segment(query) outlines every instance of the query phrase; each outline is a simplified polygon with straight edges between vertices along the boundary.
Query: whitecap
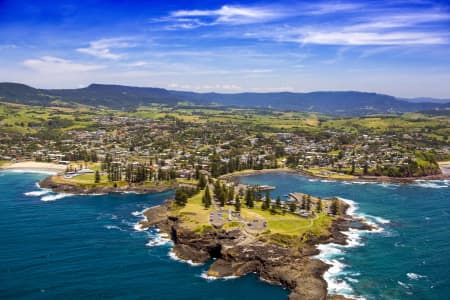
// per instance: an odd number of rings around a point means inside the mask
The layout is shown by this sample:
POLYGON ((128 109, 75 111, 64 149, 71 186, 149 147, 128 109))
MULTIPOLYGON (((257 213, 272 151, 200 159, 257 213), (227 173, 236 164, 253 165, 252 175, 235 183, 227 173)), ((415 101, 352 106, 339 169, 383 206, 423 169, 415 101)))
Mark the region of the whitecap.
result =
POLYGON ((134 224, 133 226, 136 231, 143 231, 147 229, 148 228, 144 228, 140 223, 143 221, 148 221, 147 217, 144 214, 144 213, 147 209, 146 207, 143 211, 139 212, 136 211, 132 213, 132 215, 137 216, 142 216, 141 220, 134 224))
POLYGON ((442 180, 427 180, 429 181, 421 180, 416 180, 414 184, 413 185, 418 187, 427 188, 439 189, 444 188, 448 188, 448 183, 442 180))
POLYGON ((406 275, 409 279, 414 280, 416 280, 426 277, 426 276, 414 273, 407 273, 406 275))
POLYGON ((169 251, 168 255, 171 259, 177 261, 186 263, 192 266, 200 266, 204 264, 202 263, 196 263, 191 260, 185 260, 180 258, 174 253, 173 248, 169 251))
MULTIPOLYGON (((344 202, 349 206, 346 212, 348 215, 363 219, 366 224, 370 225, 373 229, 369 231, 372 232, 382 232, 384 229, 376 224, 378 223, 385 224, 390 223, 390 220, 381 217, 369 215, 368 214, 356 213, 357 208, 358 210, 358 205, 355 201, 348 199, 347 199, 340 197, 336 197, 340 200, 344 202)), ((360 232, 366 232, 368 231, 361 230, 357 230, 360 232)))
POLYGON ((138 223, 134 224, 133 228, 134 228, 135 231, 144 231, 147 229, 143 227, 140 223, 139 221, 138 223))
POLYGON ((397 281, 398 284, 403 287, 407 289, 409 289, 411 286, 408 284, 404 283, 400 281, 397 281))
POLYGON ((388 183, 380 183, 379 186, 390 189, 394 189, 400 186, 398 184, 388 183))
POLYGON ((373 217, 376 221, 377 222, 382 224, 386 224, 390 223, 390 220, 382 218, 383 217, 379 217, 373 216, 373 217))
POLYGON ((132 215, 138 217, 143 215, 143 212, 141 211, 135 211, 131 213, 132 215))
POLYGON ((320 181, 320 182, 325 183, 331 183, 336 181, 333 180, 323 179, 321 180, 320 181))
POLYGON ((114 229, 122 231, 126 231, 118 226, 114 225, 106 225, 103 227, 109 230, 113 230, 114 229))
POLYGON ((45 195, 51 192, 50 190, 42 190, 38 191, 33 191, 24 193, 25 196, 40 196, 45 195))
POLYGON ((218 277, 207 275, 207 271, 204 271, 200 276, 200 277, 209 281, 216 280, 227 280, 239 278, 238 276, 232 276, 218 277))
POLYGON ((319 180, 315 179, 308 179, 309 182, 316 182, 319 180))
POLYGON ((68 197, 73 196, 73 194, 69 194, 59 193, 55 195, 47 195, 42 197, 41 200, 42 201, 55 201, 64 198, 68 197))
POLYGON ((151 239, 146 245, 146 246, 150 247, 154 247, 163 245, 171 243, 171 240, 167 234, 163 233, 159 234, 157 232, 156 236, 151 239))
MULTIPOLYGON (((364 245, 362 241, 362 235, 366 233, 371 233, 384 231, 382 227, 377 225, 377 223, 386 224, 390 222, 389 220, 383 218, 357 213, 358 205, 355 201, 348 199, 337 197, 348 205, 347 214, 355 217, 362 218, 364 222, 373 227, 373 230, 362 230, 351 228, 347 231, 341 232, 347 236, 346 245, 340 245, 333 243, 325 244, 321 244, 317 246, 319 253, 315 258, 319 259, 330 265, 330 268, 325 272, 323 276, 328 285, 328 292, 331 294, 339 294, 356 299, 365 299, 360 297, 356 297, 350 283, 354 283, 358 280, 346 276, 347 274, 344 270, 346 265, 338 259, 344 255, 343 249, 357 247, 364 245)), ((359 276, 361 273, 351 273, 350 276, 359 276)))
POLYGON ((124 194, 140 194, 138 192, 134 191, 124 191, 120 193, 124 194))

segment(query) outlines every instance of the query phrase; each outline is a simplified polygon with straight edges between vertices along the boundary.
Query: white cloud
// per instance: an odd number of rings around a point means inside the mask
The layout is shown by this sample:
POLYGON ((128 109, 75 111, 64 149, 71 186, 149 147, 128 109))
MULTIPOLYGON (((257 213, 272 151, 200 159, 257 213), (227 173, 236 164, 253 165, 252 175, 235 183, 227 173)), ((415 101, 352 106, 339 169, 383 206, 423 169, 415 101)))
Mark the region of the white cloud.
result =
POLYGON ((419 13, 391 14, 369 18, 368 18, 363 22, 350 26, 349 29, 356 30, 370 30, 404 28, 413 27, 421 24, 432 23, 442 21, 450 20, 450 14, 445 13, 427 12, 423 12, 419 13))
POLYGON ((129 42, 129 38, 118 37, 120 38, 116 38, 102 39, 98 40, 89 42, 89 47, 85 48, 81 48, 75 49, 79 52, 83 53, 100 58, 107 59, 116 60, 124 57, 124 54, 111 53, 111 49, 115 48, 119 48, 121 49, 126 48, 130 48, 135 46, 135 44, 129 42))
POLYGON ((308 5, 305 14, 312 15, 322 15, 335 13, 346 12, 352 12, 360 9, 366 6, 360 3, 346 3, 336 2, 334 3, 320 3, 316 4, 308 5))
POLYGON ((69 60, 64 59, 56 57, 48 56, 44 56, 38 59, 29 59, 24 61, 23 64, 27 67, 31 69, 40 73, 49 73, 47 74, 63 73, 86 72, 96 70, 103 68, 103 66, 99 65, 85 64, 75 63, 69 60))
POLYGON ((233 25, 258 23, 262 23, 281 18, 286 15, 286 13, 274 8, 264 7, 251 7, 241 6, 225 5, 220 8, 215 10, 181 10, 172 12, 170 16, 172 20, 177 22, 179 27, 185 26, 185 28, 193 28, 206 25, 226 24, 233 25), (201 20, 198 18, 208 18, 212 19, 208 22, 205 20, 201 20))
POLYGON ((299 37, 298 42, 308 44, 335 45, 353 45, 357 46, 366 45, 429 45, 444 44, 448 43, 448 39, 439 34, 420 32, 392 32, 388 33, 370 32, 351 32, 341 31, 337 32, 323 31, 314 31, 303 34, 299 37))

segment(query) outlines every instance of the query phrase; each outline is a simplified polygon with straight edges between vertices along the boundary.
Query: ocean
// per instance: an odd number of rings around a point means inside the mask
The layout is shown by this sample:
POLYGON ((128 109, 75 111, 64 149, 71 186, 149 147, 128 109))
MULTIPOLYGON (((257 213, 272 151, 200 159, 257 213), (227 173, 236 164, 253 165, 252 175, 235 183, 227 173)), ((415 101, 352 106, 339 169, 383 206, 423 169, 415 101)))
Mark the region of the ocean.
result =
MULTIPOLYGON (((254 274, 236 279, 212 280, 203 275, 209 264, 196 266, 177 260, 171 254, 172 243, 154 229, 141 231, 137 225, 144 209, 161 203, 172 196, 171 191, 149 195, 125 194, 101 195, 71 195, 57 194, 38 188, 36 182, 48 175, 42 174, 4 171, 0 173, 0 299, 265 299, 287 299, 288 291, 261 281, 254 274)), ((450 294, 450 242, 449 238, 450 220, 450 194, 448 181, 425 181, 407 185, 338 182, 315 180, 292 174, 277 173, 248 176, 240 178, 243 183, 276 185, 277 189, 271 195, 283 197, 290 192, 300 191, 323 197, 337 196, 350 202, 355 214, 365 218, 379 228, 374 232, 348 232, 350 246, 320 245, 321 254, 317 257, 333 265, 325 275, 331 293, 345 294, 366 299, 447 299, 450 294)))

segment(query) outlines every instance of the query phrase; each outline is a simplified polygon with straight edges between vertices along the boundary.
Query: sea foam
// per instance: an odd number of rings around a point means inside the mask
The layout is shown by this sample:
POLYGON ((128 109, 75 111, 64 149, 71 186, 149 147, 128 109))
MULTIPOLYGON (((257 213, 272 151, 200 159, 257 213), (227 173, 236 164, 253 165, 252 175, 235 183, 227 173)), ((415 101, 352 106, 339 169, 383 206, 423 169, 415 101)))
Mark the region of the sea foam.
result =
POLYGON ((414 280, 416 280, 426 277, 426 276, 414 273, 407 273, 406 275, 409 279, 414 280))
POLYGON ((319 259, 331 266, 323 275, 328 285, 328 292, 331 294, 338 294, 350 297, 356 299, 363 299, 365 298, 355 296, 353 289, 350 284, 351 283, 357 282, 357 280, 348 276, 353 274, 347 274, 345 270, 346 266, 341 260, 345 253, 345 249, 349 248, 358 247, 364 245, 362 239, 362 235, 366 233, 373 233, 383 231, 383 228, 378 224, 386 224, 390 222, 389 220, 380 217, 357 213, 358 205, 355 201, 343 198, 338 198, 348 205, 347 214, 364 220, 364 222, 372 226, 373 230, 360 230, 351 228, 347 231, 342 232, 347 236, 346 245, 340 245, 333 243, 325 244, 321 244, 317 246, 319 253, 315 258, 319 259))
POLYGON ((163 233, 159 234, 157 231, 155 236, 151 239, 149 241, 146 245, 146 246, 151 247, 155 247, 160 246, 171 243, 171 240, 167 234, 163 233))
POLYGON ((231 276, 219 277, 211 276, 207 275, 207 271, 205 271, 201 273, 200 277, 209 281, 218 280, 227 280, 240 278, 237 276, 231 276))
POLYGON ((201 263, 195 263, 191 260, 185 260, 180 258, 174 253, 173 248, 169 251, 168 255, 171 259, 177 261, 186 263, 192 266, 199 266, 204 265, 201 263))
POLYGON ((448 180, 416 180, 414 184, 414 186, 416 186, 424 188, 431 188, 435 189, 448 188, 448 180))
POLYGON ((55 201, 64 198, 68 197, 73 196, 73 194, 69 194, 59 193, 55 195, 47 195, 42 197, 41 200, 42 201, 46 201, 44 202, 51 201, 55 201))
POLYGON ((24 193, 25 196, 40 196, 45 195, 51 192, 48 190, 41 190, 39 191, 33 191, 24 193))
POLYGON ((138 222, 133 225, 133 228, 137 231, 145 231, 146 229, 139 223, 142 221, 147 221, 147 217, 144 214, 144 212, 149 208, 146 208, 140 212, 136 211, 131 213, 133 214, 131 215, 138 217, 143 217, 138 222))

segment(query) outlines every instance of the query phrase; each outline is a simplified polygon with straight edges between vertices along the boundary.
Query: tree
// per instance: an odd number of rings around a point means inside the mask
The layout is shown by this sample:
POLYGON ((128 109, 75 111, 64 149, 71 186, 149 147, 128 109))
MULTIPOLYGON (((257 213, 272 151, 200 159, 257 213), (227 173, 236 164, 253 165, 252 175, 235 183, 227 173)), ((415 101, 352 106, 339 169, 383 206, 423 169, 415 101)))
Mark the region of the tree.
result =
POLYGON ((248 208, 253 208, 254 206, 253 196, 253 192, 252 189, 248 188, 247 187, 245 198, 245 203, 248 208))
POLYGON ((275 205, 271 205, 270 208, 270 213, 274 215, 275 214, 277 213, 276 206, 275 205))
POLYGON ((306 201, 306 208, 304 208, 308 211, 312 210, 311 209, 311 197, 312 196, 308 195, 306 201))
POLYGON ((270 196, 270 192, 268 191, 266 191, 266 193, 264 201, 261 207, 262 210, 265 210, 270 209, 270 205, 271 201, 270 196))
POLYGON ((198 187, 203 190, 205 187, 207 183, 206 179, 204 174, 200 174, 199 177, 198 187))
POLYGON ((209 208, 211 204, 211 197, 209 189, 209 187, 207 184, 205 191, 205 192, 202 199, 202 203, 204 204, 205 208, 209 208))
POLYGON ((228 188, 227 194, 227 198, 226 202, 229 203, 231 203, 234 197, 234 187, 232 186, 228 188))
POLYGON ((295 213, 295 212, 297 209, 297 205, 295 201, 291 201, 289 204, 289 208, 290 212, 295 213))
POLYGON ((316 210, 317 212, 321 212, 322 210, 322 201, 320 197, 319 197, 317 202, 316 205, 316 210))
POLYGON ((99 183, 100 181, 100 174, 98 170, 95 172, 95 183, 99 183))
POLYGON ((337 199, 335 197, 332 201, 332 203, 330 207, 330 213, 333 215, 337 215, 339 212, 339 204, 337 199))
POLYGON ((304 193, 302 197, 301 209, 303 210, 307 209, 306 208, 307 197, 304 193))
POLYGON ((187 195, 183 189, 177 189, 175 195, 175 201, 178 206, 185 206, 185 205, 187 201, 188 196, 187 195))
POLYGON ((276 208, 280 210, 281 210, 282 206, 281 208, 282 204, 281 206, 281 199, 279 195, 276 200, 276 208))
POLYGON ((234 206, 235 207, 235 211, 240 212, 241 208, 241 204, 239 195, 236 195, 234 206))

